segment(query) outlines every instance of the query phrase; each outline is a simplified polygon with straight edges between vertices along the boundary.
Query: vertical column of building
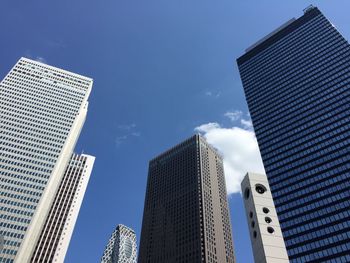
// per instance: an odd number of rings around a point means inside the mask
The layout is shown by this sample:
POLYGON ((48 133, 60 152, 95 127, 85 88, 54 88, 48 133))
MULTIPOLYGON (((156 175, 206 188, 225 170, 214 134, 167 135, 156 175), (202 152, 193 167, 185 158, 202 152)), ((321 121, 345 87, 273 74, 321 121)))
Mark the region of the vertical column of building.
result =
POLYGON ((4 247, 0 252, 0 262, 13 262, 15 258, 20 262, 25 262, 29 260, 54 197, 84 122, 87 110, 87 101, 92 85, 92 80, 88 78, 24 58, 21 58, 0 84, 0 220, 0 234, 4 239, 4 247))
POLYGON ((205 139, 197 135, 199 141, 201 156, 201 175, 203 183, 202 191, 204 212, 204 221, 205 229, 204 233, 206 244, 206 262, 234 262, 233 243, 232 238, 230 217, 229 217, 227 201, 226 188, 223 170, 223 165, 221 156, 205 141, 205 139))
POLYGON ((248 225, 252 244, 254 259, 255 263, 271 263, 275 262, 284 263, 288 263, 289 261, 277 214, 266 176, 259 174, 248 173, 245 177, 241 184, 248 225))
POLYGON ((63 262, 69 245, 69 243, 80 208, 84 196, 94 163, 95 157, 86 155, 81 155, 73 154, 57 192, 39 239, 32 257, 31 262, 63 262))
POLYGON ((350 182, 349 164, 350 132, 350 45, 316 7, 311 6, 305 10, 303 16, 286 24, 256 44, 237 60, 249 108, 263 161, 268 178, 289 256, 291 262, 348 262, 350 247, 350 221, 348 212, 350 208, 348 187, 350 182))

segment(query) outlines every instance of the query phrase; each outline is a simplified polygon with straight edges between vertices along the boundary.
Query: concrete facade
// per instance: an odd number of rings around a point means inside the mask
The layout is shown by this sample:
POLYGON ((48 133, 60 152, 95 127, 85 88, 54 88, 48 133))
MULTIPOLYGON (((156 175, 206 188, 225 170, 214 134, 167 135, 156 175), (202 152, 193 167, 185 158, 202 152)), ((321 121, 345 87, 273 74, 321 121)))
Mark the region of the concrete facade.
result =
POLYGON ((83 199, 93 167, 95 159, 95 157, 83 154, 81 155, 73 154, 67 167, 63 178, 61 182, 48 216, 46 220, 35 249, 31 259, 31 263, 42 262, 48 262, 63 263, 66 254, 83 199))
POLYGON ((289 261, 287 253, 279 222, 273 200, 266 175, 252 173, 248 173, 243 180, 241 186, 246 213, 255 263, 288 263, 289 261))
POLYGON ((61 181, 85 120, 88 106, 88 98, 92 88, 93 81, 89 78, 22 57, 0 83, 0 203, 0 239, 4 239, 3 248, 0 252, 0 262, 11 263, 15 261, 20 263, 29 262, 39 236, 61 181))

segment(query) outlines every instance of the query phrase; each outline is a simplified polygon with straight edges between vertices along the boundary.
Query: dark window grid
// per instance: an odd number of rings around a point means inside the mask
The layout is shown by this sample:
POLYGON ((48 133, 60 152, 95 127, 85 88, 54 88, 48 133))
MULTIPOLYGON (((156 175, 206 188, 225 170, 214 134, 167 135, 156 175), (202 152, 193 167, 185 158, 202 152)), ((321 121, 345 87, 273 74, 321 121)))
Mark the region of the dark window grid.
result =
MULTIPOLYGON (((349 89, 349 85, 348 85, 350 74, 348 73, 344 73, 346 74, 341 76, 346 78, 340 78, 337 84, 334 80, 326 84, 328 85, 320 85, 318 90, 322 96, 326 97, 328 96, 324 94, 331 93, 328 98, 331 99, 349 89), (321 87, 322 91, 319 91, 321 87)), ((294 118, 291 119, 289 116, 285 116, 279 119, 274 122, 269 121, 265 124, 269 129, 273 129, 273 132, 278 131, 284 125, 280 125, 293 119, 294 122, 294 118), (274 123, 274 127, 269 127, 274 123), (278 122, 279 126, 275 124, 278 122)), ((306 107, 306 109, 299 104, 300 101, 296 99, 292 101, 290 97, 288 99, 289 106, 293 106, 291 110, 287 112, 292 113, 297 116, 300 112, 307 112, 310 106, 306 107)), ((257 124, 255 129, 260 132, 266 132, 266 128, 263 128, 261 125, 257 124)), ((317 100, 311 99, 305 99, 303 106, 308 105, 313 100, 317 103, 317 100)), ((271 116, 264 111, 262 116, 259 114, 255 117, 271 116)), ((275 110, 279 112, 277 113, 282 113, 282 111, 286 111, 285 107, 275 110)), ((310 91, 310 87, 303 87, 304 90, 310 91)), ((318 95, 314 98, 320 100, 321 96, 317 98, 318 95)), ((340 71, 343 72, 348 71, 348 67, 347 69, 340 71)), ((270 131, 265 135, 267 136, 271 133, 270 131)), ((261 141, 264 143, 267 139, 261 141)), ((296 126, 300 123, 293 124, 296 126)))
MULTIPOLYGON (((247 91, 247 96, 261 96, 261 98, 266 97, 257 94, 258 87, 257 83, 267 87, 266 92, 269 93, 281 79, 294 77, 296 73, 301 73, 300 68, 308 69, 317 66, 319 69, 319 65, 315 62, 322 62, 321 65, 327 63, 336 51, 337 50, 341 51, 342 47, 345 48, 345 42, 340 40, 340 39, 335 33, 330 33, 325 37, 321 37, 309 39, 309 43, 305 38, 301 47, 297 47, 297 52, 286 58, 276 55, 278 57, 270 58, 266 58, 269 60, 273 59, 271 64, 267 65, 263 62, 258 69, 259 73, 250 72, 248 73, 242 73, 244 85, 248 85, 251 87, 247 91), (273 67, 275 74, 270 73, 266 75, 261 71, 268 72, 273 67), (310 59, 310 64, 305 68, 305 60, 306 58, 310 59), (317 45, 317 41, 322 38, 325 38, 321 45, 317 45), (267 88, 270 79, 270 81, 272 86, 267 88), (328 52, 332 48, 333 53, 328 52), (324 57, 324 62, 320 59, 324 57), (257 74, 263 74, 261 75, 255 75, 257 74)), ((287 52, 293 53, 292 49, 287 47, 287 52)))
MULTIPOLYGON (((245 89, 246 95, 251 99, 250 102, 255 102, 253 101, 259 99, 262 101, 266 100, 267 96, 271 95, 282 81, 287 84, 290 83, 300 83, 295 76, 310 76, 312 71, 318 73, 323 70, 326 65, 332 65, 341 62, 342 58, 346 57, 344 54, 349 51, 349 49, 346 42, 340 41, 334 37, 330 37, 324 46, 311 48, 310 52, 305 54, 302 49, 296 54, 294 60, 292 56, 289 60, 280 61, 282 63, 275 63, 274 67, 265 66, 271 71, 276 73, 268 79, 266 76, 264 82, 260 80, 255 80, 251 83, 243 83, 245 86, 249 86, 249 89, 245 89), (283 70, 280 72, 276 71, 276 65, 281 66, 283 65, 283 70), (260 87, 264 87, 264 94, 257 94, 260 87), (311 63, 307 64, 308 60, 311 63), (335 62, 331 61, 335 59, 335 62)), ((242 74, 242 81, 245 82, 245 78, 249 78, 250 74, 242 74)))
POLYGON ((302 246, 306 243, 314 243, 314 244, 321 240, 330 239, 334 242, 336 241, 343 240, 350 240, 350 227, 342 229, 341 229, 337 231, 333 232, 329 235, 320 232, 316 232, 311 235, 307 235, 298 237, 293 237, 295 238, 286 240, 286 245, 288 249, 291 249, 302 246), (298 243, 295 242, 297 241, 298 243))
POLYGON ((295 199, 284 205, 280 205, 278 206, 279 212, 281 215, 284 211, 288 211, 296 209, 301 206, 307 205, 329 197, 337 194, 341 191, 346 191, 348 187, 349 189, 350 183, 349 177, 347 181, 347 183, 345 179, 341 185, 329 185, 329 188, 325 187, 325 188, 319 191, 316 191, 306 196, 295 199))
MULTIPOLYGON (((339 163, 339 160, 345 161, 349 161, 350 157, 348 154, 348 150, 346 145, 339 148, 333 147, 329 147, 328 155, 323 155, 320 159, 315 158, 311 155, 303 160, 299 162, 295 162, 292 164, 285 166, 285 169, 278 169, 278 171, 274 171, 269 169, 269 167, 265 167, 268 175, 271 173, 274 176, 278 174, 282 177, 283 176, 289 177, 292 174, 296 175, 297 174, 302 174, 307 173, 314 169, 321 171, 324 169, 323 165, 327 165, 327 163, 333 163, 334 165, 339 163), (308 162, 304 161, 309 158, 308 162)), ((269 185, 274 189, 273 186, 269 185)))
MULTIPOLYGON (((350 163, 346 163, 336 169, 324 170, 322 174, 317 174, 317 176, 313 176, 307 181, 303 177, 298 183, 298 188, 293 187, 292 191, 287 191, 282 194, 276 194, 276 199, 274 202, 276 207, 288 203, 290 199, 290 201, 296 200, 313 193, 319 191, 323 189, 336 184, 340 184, 349 180, 350 167, 350 163)), ((282 185, 285 186, 285 184, 282 185)))
POLYGON ((280 178, 287 178, 291 176, 289 175, 294 175, 308 173, 314 169, 318 169, 320 171, 327 168, 321 165, 328 165, 328 161, 332 161, 337 162, 336 157, 338 157, 341 159, 345 159, 342 161, 348 161, 349 157, 346 153, 346 150, 342 148, 330 147, 329 148, 334 151, 330 153, 329 156, 322 156, 322 159, 316 160, 312 160, 312 154, 310 158, 308 157, 304 158, 310 159, 311 160, 307 162, 303 161, 295 162, 292 164, 286 165, 283 170, 282 168, 277 171, 269 169, 268 165, 265 168, 269 178, 269 174, 271 174, 272 178, 278 175, 282 177, 280 178), (339 151, 339 153, 334 150, 340 151, 339 150, 343 151, 341 155, 339 151))
POLYGON ((278 211, 278 216, 280 220, 282 227, 284 227, 284 222, 291 220, 297 216, 303 216, 307 214, 310 214, 317 211, 323 210, 327 210, 327 206, 330 205, 334 205, 336 206, 337 204, 345 201, 345 198, 349 198, 350 194, 345 192, 341 192, 336 195, 331 196, 326 199, 320 200, 316 203, 309 204, 304 206, 300 206, 299 209, 295 209, 288 211, 284 211, 283 215, 279 213, 278 208, 275 209, 278 211))
POLYGON ((322 26, 327 24, 327 21, 321 16, 319 16, 305 24, 301 26, 292 33, 286 36, 269 47, 245 62, 246 63, 239 64, 240 71, 244 74, 248 74, 249 72, 253 72, 257 70, 259 65, 264 62, 268 58, 274 58, 275 54, 284 53, 284 50, 288 49, 290 45, 298 46, 303 44, 303 40, 309 35, 313 32, 319 32, 316 30, 322 28, 322 26))
POLYGON ((283 169, 284 167, 297 162, 302 162, 306 163, 311 160, 315 158, 322 158, 326 154, 333 152, 334 149, 340 149, 349 145, 350 143, 347 137, 350 129, 337 133, 337 130, 333 131, 327 135, 324 136, 323 140, 318 142, 314 142, 312 146, 306 145, 303 147, 299 146, 296 154, 290 154, 289 157, 279 161, 279 162, 275 161, 274 163, 267 163, 264 161, 265 166, 267 166, 271 169, 277 169, 275 170, 283 169), (330 134, 332 137, 327 138, 330 134))
MULTIPOLYGON (((347 113, 346 111, 342 111, 338 113, 339 119, 329 118, 320 122, 314 123, 314 125, 302 131, 303 133, 303 138, 298 134, 291 135, 288 139, 293 143, 289 143, 283 142, 278 143, 277 148, 274 153, 271 146, 264 151, 264 160, 266 164, 273 161, 281 155, 285 157, 288 157, 290 153, 296 153, 298 148, 303 145, 310 146, 317 142, 321 142, 327 137, 329 132, 333 133, 338 132, 342 134, 344 130, 348 128, 349 121, 346 117, 347 113), (299 141, 294 139, 298 138, 299 141), (326 122, 327 125, 323 124, 326 122), (302 141, 299 143, 300 139, 302 141)), ((344 105, 338 108, 341 110, 347 106, 344 105)))
MULTIPOLYGON (((282 180, 276 183, 271 183, 270 185, 273 189, 274 193, 277 197, 280 195, 284 196, 287 193, 289 193, 299 189, 301 182, 303 186, 304 186, 314 182, 317 179, 321 179, 320 175, 321 176, 327 176, 325 172, 330 172, 332 173, 334 169, 336 173, 337 172, 342 172, 344 168, 343 167, 344 163, 341 161, 345 161, 345 165, 348 159, 345 155, 342 160, 338 160, 332 163, 324 163, 321 165, 308 170, 301 174, 290 172, 284 177, 281 179, 286 178, 286 180, 282 180), (288 189, 283 188, 286 184, 292 188, 288 189)), ((281 177, 284 175, 280 175, 281 177)), ((276 178, 271 178, 274 179, 276 178)))
MULTIPOLYGON (((266 120, 267 116, 271 118, 273 117, 265 111, 262 111, 263 115, 261 114, 256 114, 256 116, 265 120, 265 124, 263 125, 269 126, 273 123, 284 123, 291 120, 296 121, 301 118, 297 115, 301 112, 307 112, 310 108, 313 102, 324 101, 334 98, 338 95, 349 89, 349 83, 350 73, 347 72, 336 78, 338 80, 336 81, 330 78, 329 82, 325 83, 319 82, 313 86, 305 86, 301 87, 300 92, 307 91, 312 98, 308 98, 304 95, 304 99, 293 97, 286 94, 287 101, 275 110, 278 114, 282 115, 281 118, 275 119, 274 117, 274 121, 266 120), (287 114, 291 113, 294 117, 292 118, 287 114), (287 110, 287 104, 291 108, 287 110), (320 88, 322 89, 320 92, 320 88)), ((265 132, 268 130, 262 126, 261 123, 255 123, 256 128, 258 131, 265 132)), ((270 127, 268 128, 274 131, 279 130, 279 127, 275 125, 274 127, 270 127)), ((346 69, 336 72, 350 71, 347 67, 346 69)), ((332 74, 330 71, 326 74, 332 74)), ((268 135, 272 132, 268 132, 267 135, 268 135)), ((334 74, 332 78, 335 79, 334 74)))
MULTIPOLYGON (((330 258, 331 255, 337 255, 341 254, 342 251, 348 251, 350 248, 350 242, 339 242, 339 243, 328 246, 323 246, 313 250, 305 251, 299 253, 294 255, 289 255, 289 260, 293 260, 298 258, 302 260, 303 256, 307 256, 309 258, 313 256, 314 256, 315 261, 313 262, 323 262, 322 258, 330 258), (322 256, 321 257, 320 252, 325 253, 327 253, 327 256, 322 256)), ((309 262, 311 261, 306 261, 309 262)))

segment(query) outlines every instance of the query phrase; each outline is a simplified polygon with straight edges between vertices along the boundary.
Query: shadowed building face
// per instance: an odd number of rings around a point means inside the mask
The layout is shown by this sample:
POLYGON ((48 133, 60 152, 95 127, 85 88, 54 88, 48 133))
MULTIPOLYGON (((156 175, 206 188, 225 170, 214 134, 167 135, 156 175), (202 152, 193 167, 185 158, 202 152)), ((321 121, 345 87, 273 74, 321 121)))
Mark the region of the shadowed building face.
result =
POLYGON ((234 258, 230 219, 227 202, 226 191, 222 159, 213 148, 208 145, 200 135, 196 135, 150 161, 146 196, 141 237, 139 262, 218 262, 234 262, 234 258))
POLYGON ((350 190, 350 168, 349 164, 350 128, 350 45, 316 7, 309 7, 301 17, 288 23, 250 49, 237 60, 249 108, 261 153, 289 256, 290 262, 349 262, 350 240, 350 190))

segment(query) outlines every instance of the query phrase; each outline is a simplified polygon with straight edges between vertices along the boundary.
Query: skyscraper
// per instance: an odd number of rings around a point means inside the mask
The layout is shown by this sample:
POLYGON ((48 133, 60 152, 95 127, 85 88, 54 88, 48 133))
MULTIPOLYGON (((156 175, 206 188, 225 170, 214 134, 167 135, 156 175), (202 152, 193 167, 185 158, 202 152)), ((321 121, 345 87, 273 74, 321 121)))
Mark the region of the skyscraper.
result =
POLYGON ((30 259, 56 193, 86 117, 88 102, 87 102, 93 83, 92 79, 88 78, 34 61, 25 58, 21 58, 0 84, 0 240, 4 237, 4 247, 0 252, 0 262, 28 262, 30 259))
POLYGON ((139 257, 138 262, 143 263, 150 262, 154 263, 197 262, 227 262, 234 263, 233 245, 231 231, 231 226, 227 201, 225 180, 222 159, 218 153, 199 135, 195 135, 150 161, 142 227, 139 257))
POLYGON ((243 197, 247 218, 255 263, 289 263, 287 252, 281 230, 275 207, 269 186, 266 175, 252 173, 248 173, 244 178, 241 185, 242 189, 243 197))
POLYGON ((33 254, 31 260, 32 263, 41 262, 48 262, 63 263, 80 209, 87 186, 92 170, 95 159, 95 157, 83 154, 81 155, 73 154, 67 167, 64 176, 61 181, 53 203, 51 207, 33 254))
POLYGON ((247 50, 245 54, 237 60, 245 93, 264 164, 291 262, 350 262, 350 193, 348 189, 350 185, 350 102, 350 45, 335 28, 316 7, 311 6, 304 10, 304 15, 297 19, 291 20, 247 50))
POLYGON ((110 238, 103 255, 100 263, 137 263, 137 248, 136 237, 135 233, 132 229, 125 226, 120 223, 113 232, 111 238, 110 238))

